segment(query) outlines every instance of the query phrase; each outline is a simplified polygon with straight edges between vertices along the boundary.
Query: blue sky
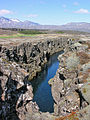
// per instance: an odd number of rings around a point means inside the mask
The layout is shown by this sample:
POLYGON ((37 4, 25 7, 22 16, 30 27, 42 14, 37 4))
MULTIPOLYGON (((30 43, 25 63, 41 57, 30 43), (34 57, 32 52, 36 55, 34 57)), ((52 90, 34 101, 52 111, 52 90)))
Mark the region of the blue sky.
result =
POLYGON ((0 0, 0 16, 2 16, 10 18, 17 18, 23 21, 26 20, 28 20, 42 24, 52 25, 58 25, 65 24, 71 22, 90 22, 90 0, 0 0))

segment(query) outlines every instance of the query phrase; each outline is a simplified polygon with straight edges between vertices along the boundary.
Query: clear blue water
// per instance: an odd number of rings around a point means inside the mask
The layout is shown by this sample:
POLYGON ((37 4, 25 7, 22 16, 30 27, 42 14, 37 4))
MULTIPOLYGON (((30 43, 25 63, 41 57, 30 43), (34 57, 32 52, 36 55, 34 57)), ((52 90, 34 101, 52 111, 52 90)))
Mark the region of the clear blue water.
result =
POLYGON ((63 51, 56 53, 51 56, 48 62, 44 67, 44 68, 37 76, 37 77, 32 80, 33 92, 34 96, 33 101, 37 103, 40 109, 40 111, 44 112, 48 112, 52 113, 54 111, 54 107, 52 106, 54 106, 54 102, 51 92, 51 88, 48 83, 49 80, 54 77, 59 66, 59 62, 57 58, 59 57, 57 56, 63 53, 63 51))

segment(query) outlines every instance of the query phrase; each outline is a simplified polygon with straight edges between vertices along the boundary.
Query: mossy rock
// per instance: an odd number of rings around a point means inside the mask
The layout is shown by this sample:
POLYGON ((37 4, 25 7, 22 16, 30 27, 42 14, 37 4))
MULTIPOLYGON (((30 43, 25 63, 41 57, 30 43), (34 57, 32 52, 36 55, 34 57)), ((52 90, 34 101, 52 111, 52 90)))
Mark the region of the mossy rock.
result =
POLYGON ((67 69, 70 71, 75 70, 78 66, 80 62, 79 60, 79 56, 78 58, 74 52, 73 54, 70 54, 72 55, 68 57, 66 61, 67 69))
POLYGON ((48 83, 50 85, 52 85, 54 80, 53 78, 49 80, 48 83))
POLYGON ((79 120, 90 120, 90 105, 88 105, 88 106, 81 110, 77 113, 77 116, 79 120))
POLYGON ((81 89, 81 92, 85 100, 90 104, 90 82, 89 82, 85 84, 84 84, 81 89))
POLYGON ((64 82, 64 86, 66 87, 70 87, 72 80, 73 79, 66 79, 64 82))
POLYGON ((83 65, 82 64, 82 68, 84 72, 89 69, 90 69, 90 62, 87 63, 83 65))

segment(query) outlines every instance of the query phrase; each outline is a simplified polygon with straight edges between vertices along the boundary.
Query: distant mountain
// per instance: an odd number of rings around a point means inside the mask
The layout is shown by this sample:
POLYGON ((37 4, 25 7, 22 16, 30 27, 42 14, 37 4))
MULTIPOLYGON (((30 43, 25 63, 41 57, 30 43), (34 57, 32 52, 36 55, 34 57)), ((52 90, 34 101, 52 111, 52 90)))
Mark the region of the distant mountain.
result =
POLYGON ((71 22, 73 23, 68 23, 64 25, 62 25, 62 29, 67 30, 74 30, 81 31, 90 32, 90 23, 82 22, 71 22))
POLYGON ((82 22, 76 22, 68 23, 64 25, 41 25, 37 23, 26 20, 27 21, 21 21, 17 19, 11 19, 3 17, 0 17, 0 28, 15 28, 30 29, 45 29, 60 30, 74 30, 79 31, 90 32, 90 23, 82 22))
MULTIPOLYGON (((13 22, 22 22, 20 20, 16 19, 9 19, 13 22)), ((4 19, 5 19, 5 18, 4 17, 4 19)))
POLYGON ((0 17, 0 28, 28 28, 32 27, 37 26, 40 24, 29 21, 24 21, 24 22, 17 19, 11 19, 3 17, 0 17))

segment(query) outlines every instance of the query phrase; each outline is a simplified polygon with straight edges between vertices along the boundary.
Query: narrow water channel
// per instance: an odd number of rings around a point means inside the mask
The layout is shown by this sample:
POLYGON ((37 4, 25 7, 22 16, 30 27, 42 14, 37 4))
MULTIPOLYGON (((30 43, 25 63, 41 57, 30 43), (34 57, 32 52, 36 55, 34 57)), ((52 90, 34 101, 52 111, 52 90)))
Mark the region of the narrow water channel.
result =
POLYGON ((54 112, 54 102, 51 92, 51 88, 48 83, 49 80, 54 77, 59 66, 59 62, 57 58, 58 58, 59 55, 63 53, 63 51, 56 53, 51 56, 48 62, 44 67, 44 68, 37 76, 37 77, 32 80, 33 92, 34 96, 33 101, 37 103, 40 109, 40 111, 45 112, 50 112, 50 113, 54 112))

